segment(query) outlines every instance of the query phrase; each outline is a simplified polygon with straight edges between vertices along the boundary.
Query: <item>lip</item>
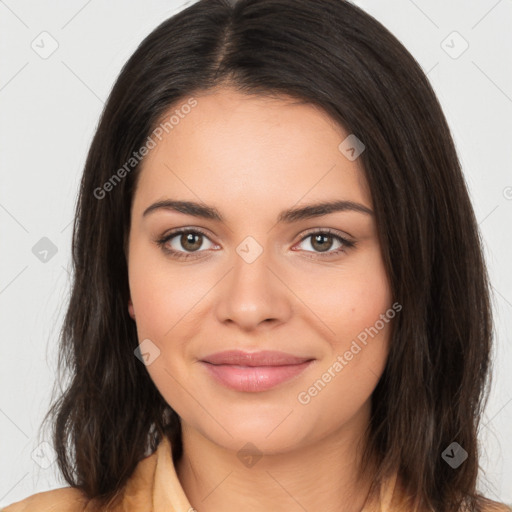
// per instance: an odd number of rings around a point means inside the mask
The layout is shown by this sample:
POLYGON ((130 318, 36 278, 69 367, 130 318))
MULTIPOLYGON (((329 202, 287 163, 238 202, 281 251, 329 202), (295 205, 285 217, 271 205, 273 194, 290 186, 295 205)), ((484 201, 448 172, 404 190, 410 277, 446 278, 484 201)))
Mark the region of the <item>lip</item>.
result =
POLYGON ((201 363, 213 378, 227 387, 241 392, 256 392, 268 390, 300 374, 313 362, 313 358, 295 356, 287 353, 275 351, 245 352, 237 350, 230 350, 209 355, 202 359, 201 363))
POLYGON ((253 367, 258 366, 273 366, 296 365, 314 359, 310 357, 301 357, 278 351, 269 351, 247 352, 236 350, 229 350, 208 355, 201 360, 216 365, 232 365, 249 366, 253 367))

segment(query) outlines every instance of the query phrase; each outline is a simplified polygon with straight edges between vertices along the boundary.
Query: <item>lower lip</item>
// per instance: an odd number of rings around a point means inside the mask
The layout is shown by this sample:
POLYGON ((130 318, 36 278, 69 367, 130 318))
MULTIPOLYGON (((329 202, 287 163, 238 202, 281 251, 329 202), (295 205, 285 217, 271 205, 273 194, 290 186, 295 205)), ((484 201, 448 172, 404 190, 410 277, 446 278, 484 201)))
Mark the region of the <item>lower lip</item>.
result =
POLYGON ((214 378, 227 387, 238 391, 247 392, 258 392, 270 389, 300 374, 310 365, 312 361, 307 361, 303 363, 294 365, 274 366, 265 366, 253 367, 233 365, 216 365, 202 361, 202 363, 214 378))

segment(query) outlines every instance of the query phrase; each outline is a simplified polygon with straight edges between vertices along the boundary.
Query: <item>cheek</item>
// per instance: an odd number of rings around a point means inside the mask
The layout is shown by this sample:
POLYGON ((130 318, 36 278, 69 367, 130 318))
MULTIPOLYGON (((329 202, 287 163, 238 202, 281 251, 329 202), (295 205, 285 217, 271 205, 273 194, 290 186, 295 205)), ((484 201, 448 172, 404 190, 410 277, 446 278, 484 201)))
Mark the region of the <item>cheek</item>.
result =
POLYGON ((199 282, 195 282, 191 272, 185 273, 178 270, 178 266, 173 266, 153 249, 135 244, 130 248, 129 269, 129 282, 131 299, 134 307, 139 344, 145 343, 152 355, 151 363, 145 367, 156 387, 167 402, 181 414, 187 410, 190 397, 184 390, 187 379, 186 369, 182 363, 188 340, 193 338, 198 322, 194 320, 194 305, 203 294, 197 287, 201 286, 199 282), (152 341, 148 346, 146 340, 152 341))
POLYGON ((135 312, 138 332, 140 340, 147 338, 163 341, 167 336, 172 337, 173 331, 179 327, 178 323, 186 323, 188 316, 192 311, 194 305, 203 294, 200 289, 206 284, 193 272, 181 272, 178 265, 170 263, 165 257, 152 247, 138 246, 135 242, 131 248, 129 263, 129 279, 130 293, 135 312))
POLYGON ((389 343, 393 320, 397 313, 392 307, 392 298, 389 284, 378 248, 376 248, 348 269, 330 273, 328 286, 321 283, 320 292, 309 296, 315 310, 321 313, 321 321, 330 328, 325 338, 329 343, 329 347, 314 377, 309 384, 310 388, 304 390, 302 403, 306 403, 310 400, 316 403, 305 409, 311 412, 315 411, 319 413, 318 421, 328 420, 322 409, 331 410, 334 403, 338 404, 341 396, 344 406, 337 410, 340 416, 337 420, 344 421, 346 414, 351 414, 369 398, 384 369, 389 351, 389 343))
POLYGON ((330 347, 313 376, 304 384, 296 398, 303 417, 315 423, 319 435, 330 431, 338 425, 348 422, 364 404, 367 404, 384 370, 389 352, 389 340, 396 312, 392 307, 392 298, 387 278, 378 253, 359 269, 332 277, 330 286, 336 290, 322 296, 323 309, 317 309, 324 312, 322 319, 330 328, 328 339, 330 347))
MULTIPOLYGON (((318 272, 314 277, 315 286, 304 287, 302 294, 306 302, 317 315, 319 324, 329 328, 322 330, 334 349, 339 350, 343 349, 351 340, 375 325, 391 306, 392 299, 389 282, 377 246, 357 259, 347 260, 347 264, 331 271, 322 273, 318 272)), ((379 321, 378 330, 387 331, 379 321)))
POLYGON ((383 324, 381 315, 386 316, 386 311, 391 307, 391 296, 387 280, 383 272, 374 272, 361 276, 360 280, 354 283, 347 290, 346 295, 339 305, 341 309, 336 326, 335 330, 339 331, 343 339, 349 338, 358 338, 364 340, 364 333, 368 333, 369 329, 375 335, 374 326, 379 331, 385 331, 388 324, 386 317, 383 324))

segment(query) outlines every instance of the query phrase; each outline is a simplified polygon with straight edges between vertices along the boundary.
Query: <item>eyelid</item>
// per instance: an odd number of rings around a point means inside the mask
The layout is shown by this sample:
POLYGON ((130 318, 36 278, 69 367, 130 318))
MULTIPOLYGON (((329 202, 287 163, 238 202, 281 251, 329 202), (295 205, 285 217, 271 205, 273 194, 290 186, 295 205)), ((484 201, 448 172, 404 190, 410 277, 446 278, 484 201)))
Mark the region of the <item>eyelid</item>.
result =
POLYGON ((324 253, 312 251, 305 251, 305 252, 309 258, 322 258, 326 259, 330 257, 334 257, 346 252, 351 249, 356 247, 357 243, 355 239, 351 235, 348 237, 341 231, 331 228, 323 228, 315 227, 317 228, 312 228, 303 233, 298 243, 299 244, 303 242, 312 235, 319 234, 330 236, 338 240, 342 245, 341 247, 335 250, 329 250, 324 253))
POLYGON ((355 243, 354 237, 348 233, 338 230, 332 228, 328 228, 314 227, 316 228, 311 228, 305 231, 302 235, 300 241, 303 241, 304 239, 312 234, 321 233, 327 234, 345 239, 346 241, 355 243))
MULTIPOLYGON (((217 245, 211 239, 210 233, 202 228, 192 226, 177 228, 169 230, 165 232, 154 241, 159 245, 163 245, 176 236, 181 234, 188 233, 188 232, 201 234, 210 241, 213 245, 217 245)), ((192 253, 187 253, 183 251, 177 251, 186 254, 194 254, 192 253)), ((198 252, 204 252, 203 250, 198 252)), ((173 250, 168 250, 171 252, 173 250)))

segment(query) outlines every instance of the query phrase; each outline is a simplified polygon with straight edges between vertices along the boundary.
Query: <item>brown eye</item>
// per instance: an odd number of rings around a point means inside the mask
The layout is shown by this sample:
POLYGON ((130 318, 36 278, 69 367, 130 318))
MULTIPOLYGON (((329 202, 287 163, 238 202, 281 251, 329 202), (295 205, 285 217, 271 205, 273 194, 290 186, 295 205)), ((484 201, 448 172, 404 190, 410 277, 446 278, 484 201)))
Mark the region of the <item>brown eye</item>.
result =
POLYGON ((348 249, 355 247, 356 243, 341 236, 336 232, 329 229, 319 230, 311 232, 302 239, 301 244, 308 239, 311 239, 310 244, 313 250, 307 252, 319 255, 320 257, 324 257, 324 252, 326 257, 339 255, 341 253, 347 252, 348 249), (338 248, 331 250, 335 241, 338 243, 338 248))
POLYGON ((206 251, 200 250, 205 240, 209 240, 205 233, 203 233, 197 229, 182 229, 170 233, 157 240, 156 242, 166 254, 178 259, 186 259, 190 257, 195 257, 194 253, 201 253, 206 251))
POLYGON ((311 245, 320 252, 324 252, 330 249, 333 244, 333 235, 317 234, 312 237, 312 241, 311 245))
POLYGON ((201 247, 202 243, 202 239, 203 235, 199 233, 193 232, 188 232, 182 234, 179 240, 180 240, 181 245, 185 250, 192 251, 197 251, 201 247))

